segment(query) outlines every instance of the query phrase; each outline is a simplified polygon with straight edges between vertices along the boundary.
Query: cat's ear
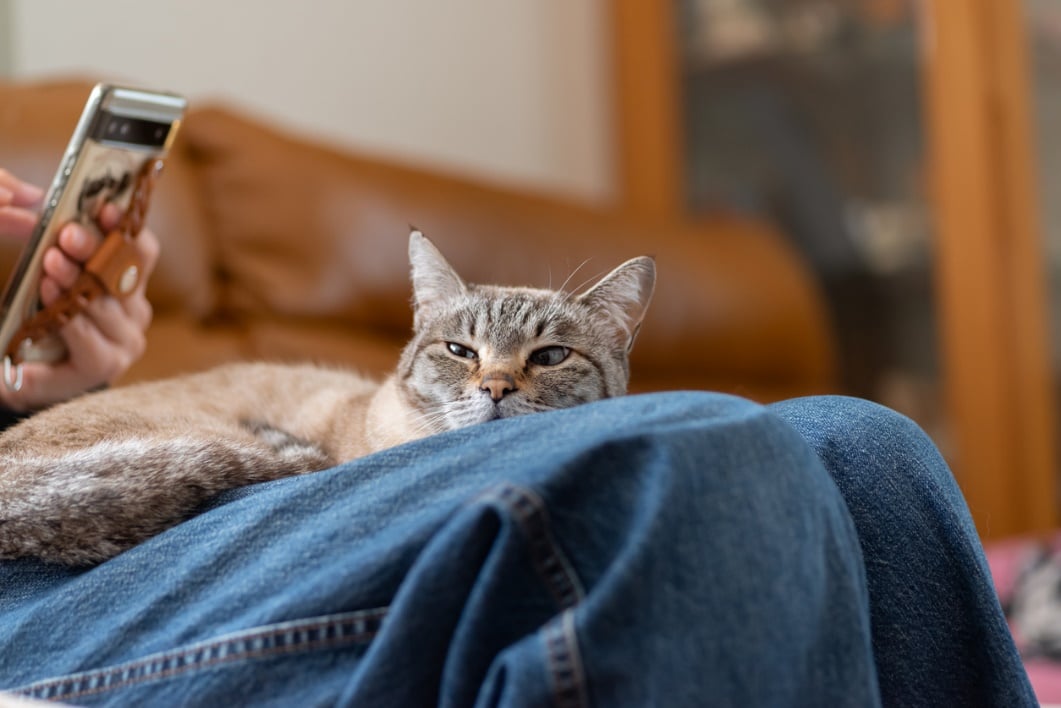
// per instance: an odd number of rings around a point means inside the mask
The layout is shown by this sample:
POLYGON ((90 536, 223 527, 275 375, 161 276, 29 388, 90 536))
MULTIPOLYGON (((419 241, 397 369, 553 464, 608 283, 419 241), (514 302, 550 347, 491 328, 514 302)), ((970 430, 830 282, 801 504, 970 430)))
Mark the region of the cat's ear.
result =
POLYGON ((603 278, 589 290, 578 297, 579 301, 613 322, 625 336, 627 351, 631 349, 640 327, 654 290, 656 272, 654 260, 646 255, 625 262, 603 278))
POLYGON ((466 293, 465 284, 431 241, 418 230, 414 229, 409 234, 409 255, 413 293, 414 317, 414 326, 419 327, 422 322, 452 299, 466 293))

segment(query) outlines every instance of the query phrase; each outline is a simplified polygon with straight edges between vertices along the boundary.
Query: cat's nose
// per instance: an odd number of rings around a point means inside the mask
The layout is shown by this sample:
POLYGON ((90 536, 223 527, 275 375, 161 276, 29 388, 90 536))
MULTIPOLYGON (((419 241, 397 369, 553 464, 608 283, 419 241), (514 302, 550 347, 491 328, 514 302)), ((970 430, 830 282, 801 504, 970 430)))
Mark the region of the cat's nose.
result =
POLYGON ((488 373, 482 380, 480 386, 481 390, 488 393, 494 402, 500 401, 506 395, 516 390, 514 378, 510 375, 505 373, 488 373))

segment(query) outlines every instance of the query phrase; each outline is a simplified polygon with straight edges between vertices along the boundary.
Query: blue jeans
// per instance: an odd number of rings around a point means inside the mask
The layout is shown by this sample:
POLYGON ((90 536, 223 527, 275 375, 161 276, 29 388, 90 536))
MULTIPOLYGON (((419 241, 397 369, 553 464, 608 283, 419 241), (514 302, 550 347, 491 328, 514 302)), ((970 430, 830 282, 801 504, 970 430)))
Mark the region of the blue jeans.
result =
POLYGON ((682 706, 1036 705, 1007 630, 971 520, 950 473, 927 438, 911 422, 871 403, 843 398, 803 399, 767 407, 719 394, 681 393, 634 396, 454 431, 321 472, 232 491, 198 516, 92 570, 74 571, 25 560, 0 564, 0 688, 68 702, 133 705, 682 706))

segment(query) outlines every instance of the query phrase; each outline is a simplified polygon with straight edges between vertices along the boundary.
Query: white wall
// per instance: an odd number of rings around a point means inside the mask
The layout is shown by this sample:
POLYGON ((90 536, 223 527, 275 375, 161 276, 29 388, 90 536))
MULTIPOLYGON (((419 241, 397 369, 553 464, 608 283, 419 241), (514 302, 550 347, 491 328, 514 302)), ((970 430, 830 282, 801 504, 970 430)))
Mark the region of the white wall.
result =
POLYGON ((274 121, 358 149, 518 185, 591 198, 608 198, 613 188, 612 118, 605 0, 444 0, 309 0, 297 3, 286 0, 10 0, 11 71, 16 77, 86 74, 179 91, 198 101, 220 98, 267 115, 274 121))
POLYGON ((0 0, 0 76, 5 76, 9 74, 11 70, 12 58, 12 43, 10 37, 11 35, 10 8, 12 0, 0 0))

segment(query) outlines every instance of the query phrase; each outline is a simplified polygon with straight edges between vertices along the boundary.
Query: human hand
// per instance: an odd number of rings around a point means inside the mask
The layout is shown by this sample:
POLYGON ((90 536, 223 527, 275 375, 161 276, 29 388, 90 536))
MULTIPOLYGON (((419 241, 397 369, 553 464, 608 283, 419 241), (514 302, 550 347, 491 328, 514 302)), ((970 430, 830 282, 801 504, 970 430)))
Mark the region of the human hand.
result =
MULTIPOLYGON (((133 292, 122 301, 106 295, 94 299, 84 311, 60 329, 59 335, 68 349, 68 358, 56 363, 27 362, 23 366, 23 386, 16 392, 0 386, 0 403, 14 410, 31 410, 56 403, 113 380, 123 373, 143 354, 146 344, 145 332, 152 319, 152 309, 145 293, 146 283, 157 263, 160 248, 157 237, 146 227, 135 241, 143 263, 142 277, 133 292)), ((57 247, 50 248, 44 256, 40 298, 46 306, 58 299, 77 279, 85 263, 103 242, 101 234, 73 222, 64 226, 60 232, 57 247)), ((0 185, 13 184, 7 217, 0 205, 0 231, 6 231, 17 237, 27 238, 37 217, 23 205, 25 194, 32 196, 32 189, 15 179, 8 173, 0 173, 0 185), (19 194, 20 204, 15 204, 14 194, 19 194)), ((101 212, 98 223, 105 234, 117 226, 121 218, 121 211, 110 203, 101 212)))
POLYGON ((22 181, 0 167, 0 233, 24 240, 28 238, 37 219, 36 206, 44 194, 39 188, 22 181))

